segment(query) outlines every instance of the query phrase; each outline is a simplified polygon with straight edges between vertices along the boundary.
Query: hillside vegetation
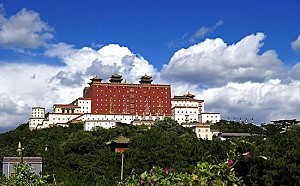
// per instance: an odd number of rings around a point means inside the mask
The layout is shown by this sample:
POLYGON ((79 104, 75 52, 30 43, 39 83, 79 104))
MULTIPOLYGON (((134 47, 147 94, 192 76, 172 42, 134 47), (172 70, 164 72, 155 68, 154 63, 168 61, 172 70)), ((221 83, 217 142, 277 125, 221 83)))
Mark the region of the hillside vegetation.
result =
MULTIPOLYGON (((143 126, 137 127, 131 125, 119 124, 113 129, 107 129, 99 128, 95 131, 88 132, 83 130, 82 124, 74 124, 67 128, 57 127, 34 131, 29 131, 28 124, 22 124, 14 130, 0 135, 0 158, 1 164, 4 156, 17 156, 16 150, 19 140, 25 148, 23 156, 42 156, 44 159, 44 174, 48 175, 51 183, 54 177, 58 185, 117 185, 120 180, 121 164, 121 154, 112 152, 106 143, 120 136, 124 136, 130 138, 130 148, 125 152, 124 159, 124 178, 126 178, 134 173, 138 175, 154 167, 170 168, 173 172, 192 174, 197 163, 206 162, 210 164, 215 164, 229 161, 229 157, 235 148, 234 153, 245 154, 247 156, 233 159, 233 166, 237 176, 241 177, 244 185, 300 185, 300 129, 298 125, 283 133, 279 133, 273 126, 265 126, 264 129, 248 124, 247 131, 243 131, 236 129, 239 132, 255 132, 260 131, 267 134, 267 138, 254 137, 239 139, 233 139, 229 141, 221 141, 215 138, 211 141, 198 139, 191 129, 185 128, 168 118, 163 121, 158 121, 150 130, 143 126), (46 145, 48 147, 46 152, 45 150, 46 145)), ((227 128, 241 128, 231 123, 226 126, 227 128)))

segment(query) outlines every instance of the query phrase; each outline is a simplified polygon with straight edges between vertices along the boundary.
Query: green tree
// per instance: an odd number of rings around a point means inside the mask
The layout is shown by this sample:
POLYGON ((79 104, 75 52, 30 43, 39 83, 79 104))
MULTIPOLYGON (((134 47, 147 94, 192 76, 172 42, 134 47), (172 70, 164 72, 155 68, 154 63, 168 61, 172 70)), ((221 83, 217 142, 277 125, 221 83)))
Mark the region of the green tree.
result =
POLYGON ((2 185, 11 186, 49 186, 52 184, 49 184, 47 180, 48 176, 41 177, 33 173, 32 169, 30 165, 26 163, 17 163, 14 168, 15 172, 7 179, 2 180, 2 185))

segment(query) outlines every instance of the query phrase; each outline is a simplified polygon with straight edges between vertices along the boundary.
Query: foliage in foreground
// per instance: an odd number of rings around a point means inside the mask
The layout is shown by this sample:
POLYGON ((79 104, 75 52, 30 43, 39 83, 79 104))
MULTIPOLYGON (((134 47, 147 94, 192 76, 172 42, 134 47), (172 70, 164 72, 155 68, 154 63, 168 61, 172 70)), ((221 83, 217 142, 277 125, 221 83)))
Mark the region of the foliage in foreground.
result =
POLYGON ((134 173, 130 176, 122 183, 118 185, 125 186, 153 185, 156 186, 160 185, 167 186, 202 186, 225 185, 243 185, 241 177, 238 177, 231 166, 226 162, 215 165, 204 162, 199 162, 195 168, 192 174, 184 173, 177 173, 169 169, 163 169, 159 167, 153 167, 150 171, 146 171, 140 175, 134 173))
POLYGON ((41 177, 33 173, 30 165, 26 163, 16 163, 14 167, 15 171, 9 178, 2 178, 2 180, 0 180, 0 184, 6 186, 50 186, 50 185, 47 181, 48 176, 41 177))
MULTIPOLYGON (((119 185, 126 186, 152 185, 156 186, 160 185, 167 186, 184 186, 211 186, 218 185, 216 186, 227 185, 244 185, 242 178, 238 176, 233 167, 242 160, 252 158, 250 152, 240 152, 239 149, 247 149, 254 144, 244 140, 240 140, 236 142, 231 142, 230 148, 227 155, 227 159, 220 163, 215 164, 203 161, 197 163, 197 164, 193 169, 192 173, 178 173, 178 174, 174 171, 167 168, 163 169, 159 167, 153 167, 150 171, 146 171, 140 175, 136 174, 133 169, 131 176, 127 177, 124 182, 120 182, 119 185)), ((263 156, 259 156, 266 160, 268 159, 263 156)))

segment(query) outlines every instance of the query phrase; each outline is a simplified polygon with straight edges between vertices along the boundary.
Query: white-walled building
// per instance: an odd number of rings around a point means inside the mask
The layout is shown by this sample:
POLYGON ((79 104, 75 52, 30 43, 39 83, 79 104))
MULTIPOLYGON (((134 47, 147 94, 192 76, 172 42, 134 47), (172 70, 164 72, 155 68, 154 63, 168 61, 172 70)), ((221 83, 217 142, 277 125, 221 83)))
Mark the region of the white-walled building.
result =
POLYGON ((215 123, 219 122, 221 118, 220 113, 211 113, 205 112, 204 107, 204 100, 200 100, 193 98, 195 97, 193 94, 189 93, 182 96, 174 96, 174 98, 172 98, 172 118, 180 124, 196 122, 199 123, 207 123, 205 122, 215 123))
POLYGON ((93 130, 93 127, 112 128, 116 127, 116 123, 120 123, 131 124, 132 122, 139 123, 143 123, 147 124, 152 121, 158 120, 162 120, 165 116, 153 116, 149 115, 145 116, 132 115, 128 114, 121 114, 123 115, 117 114, 105 114, 107 115, 99 114, 85 114, 75 119, 78 120, 84 121, 84 130, 89 131, 93 130))
POLYGON ((86 113, 82 113, 81 108, 76 105, 71 104, 67 105, 61 104, 55 104, 53 107, 53 111, 46 114, 39 114, 45 111, 45 108, 39 109, 42 107, 37 107, 33 108, 33 114, 29 121, 29 127, 31 130, 38 129, 48 128, 52 126, 59 126, 68 127, 70 122, 75 121, 80 121, 84 122, 84 130, 90 131, 95 127, 111 128, 115 127, 117 122, 123 123, 130 124, 134 121, 147 121, 163 120, 164 116, 155 115, 157 116, 147 115, 141 116, 137 115, 123 114, 108 114, 86 113), (39 115, 37 118, 37 112, 39 115))
POLYGON ((45 108, 41 107, 33 107, 32 110, 32 114, 30 119, 29 120, 29 129, 36 129, 39 124, 42 124, 45 119, 45 108))
POLYGON ((200 114, 199 115, 199 122, 202 123, 216 123, 220 121, 221 119, 220 113, 210 113, 204 112, 200 114))
POLYGON ((212 140, 213 136, 219 136, 217 135, 221 132, 218 130, 211 130, 210 125, 211 124, 197 124, 192 127, 193 132, 195 132, 197 137, 203 139, 212 140))
POLYGON ((73 103, 75 105, 76 105, 81 108, 81 113, 91 113, 91 104, 92 106, 91 102, 92 103, 90 98, 80 98, 76 99, 73 103))
POLYGON ((194 98, 195 96, 189 93, 182 96, 175 96, 173 97, 171 102, 172 104, 172 119, 173 119, 179 123, 179 124, 193 122, 198 122, 199 116, 199 115, 204 109, 204 100, 198 100, 194 98))
POLYGON ((90 131, 95 129, 95 127, 101 127, 106 129, 113 128, 115 127, 117 122, 119 121, 116 120, 87 120, 85 121, 83 126, 85 131, 90 131))

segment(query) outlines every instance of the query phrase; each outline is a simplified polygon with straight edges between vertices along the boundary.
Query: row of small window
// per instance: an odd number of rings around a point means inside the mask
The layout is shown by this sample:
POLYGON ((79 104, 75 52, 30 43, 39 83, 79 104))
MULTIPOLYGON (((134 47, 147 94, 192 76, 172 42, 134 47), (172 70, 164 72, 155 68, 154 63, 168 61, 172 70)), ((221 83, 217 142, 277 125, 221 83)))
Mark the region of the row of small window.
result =
MULTIPOLYGON (((185 111, 181 111, 181 113, 184 113, 184 112, 185 111)), ((180 111, 177 111, 177 113, 180 113, 180 111)), ((195 114, 198 112, 194 111, 195 114)), ((190 113, 193 113, 191 110, 190 113)), ((185 112, 186 113, 188 113, 188 111, 185 112)))
POLYGON ((33 112, 33 114, 43 114, 45 112, 33 112))
POLYGON ((91 102, 87 101, 79 101, 79 103, 85 104, 89 104, 91 102))
MULTIPOLYGON (((141 96, 135 96, 135 98, 139 98, 137 97, 144 98, 151 98, 151 97, 151 96, 140 95, 141 96)), ((164 98, 162 96, 152 96, 153 97, 152 98, 156 99, 155 98, 157 99, 158 98, 164 98)), ((101 98, 102 96, 106 97, 110 97, 111 96, 106 94, 104 95, 100 94, 101 98)), ((118 95, 118 97, 124 97, 125 99, 125 96, 124 95, 120 96, 122 95, 118 95)), ((96 94, 96 97, 99 97, 99 94, 96 94)), ((113 95, 112 97, 117 97, 117 95, 113 95)), ((167 99, 170 97, 166 96, 165 98, 167 99)))
MULTIPOLYGON (((55 119, 60 120, 60 118, 59 118, 53 118, 53 120, 57 120, 55 119)), ((68 120, 66 118, 62 118, 62 120, 68 120)))
MULTIPOLYGON (((211 118, 213 118, 213 115, 211 115, 211 118)), ((216 119, 218 116, 215 116, 216 119)), ((208 118, 209 118, 208 114, 207 117, 208 118)))
MULTIPOLYGON (((163 92, 155 91, 157 92, 153 91, 152 92, 148 91, 135 91, 135 93, 146 93, 144 94, 148 93, 159 94, 159 93, 163 94, 167 94, 170 92, 165 92, 161 91, 163 92)), ((124 91, 118 90, 119 91, 113 90, 114 91, 110 90, 105 90, 105 91, 101 89, 100 92, 120 92, 118 93, 122 92, 125 93, 123 92, 129 93, 129 91, 126 91, 122 90, 124 91)), ((99 92, 99 89, 97 89, 96 92, 99 92)))
MULTIPOLYGON (((146 106, 148 105, 140 104, 135 104, 135 107, 148 107, 146 106)), ((160 106, 156 105, 151 105, 153 106, 149 105, 148 106, 149 107, 168 107, 163 105, 160 106)), ((98 104, 97 102, 96 106, 107 106, 111 104, 98 104)), ((130 105, 113 104, 115 105, 113 106, 119 106, 119 107, 121 106, 125 107, 130 105)))
MULTIPOLYGON (((105 88, 120 89, 122 88, 123 89, 126 87, 124 86, 104 86, 105 88)), ((160 87, 147 87, 148 91, 150 89, 162 89, 162 87, 158 88, 160 87)), ((143 88, 143 89, 146 87, 142 87, 138 86, 139 87, 134 87, 135 89, 139 89, 143 88)), ((170 88, 165 87, 164 89, 166 89, 166 90, 170 88)), ((98 84, 96 87, 99 88, 98 84)), ((101 87, 103 87, 102 85, 101 87)))
POLYGON ((38 115, 34 114, 33 113, 33 117, 44 117, 44 115, 42 114, 36 114, 38 115))
MULTIPOLYGON (((187 106, 198 107, 198 104, 185 104, 187 103, 180 104, 176 104, 175 102, 174 106, 187 106)), ((200 107, 202 106, 200 105, 199 105, 200 107)))
MULTIPOLYGON (((97 107, 96 111, 100 111, 98 110, 103 111, 108 111, 108 109, 101 109, 103 108, 99 109, 97 107)), ((114 109, 114 111, 125 111, 125 109, 114 109)), ((142 109, 141 109, 138 111, 141 111, 141 112, 146 110, 142 109)), ((139 110, 135 109, 137 111, 139 110)), ((154 109, 153 111, 155 111, 154 109)))
MULTIPOLYGON (((143 100, 145 101, 141 100, 135 100, 136 104, 138 102, 143 102, 147 103, 145 102, 151 103, 151 100, 150 101, 148 100, 143 100)), ((118 99, 120 100, 112 100, 115 102, 129 102, 129 100, 122 100, 118 99)), ((159 103, 163 103, 164 101, 158 100, 153 101, 155 100, 152 101, 154 104, 155 102, 159 103)), ((111 101, 107 99, 102 100, 104 99, 100 99, 100 101, 111 101)), ((99 99, 96 99, 97 102, 99 102, 99 99)), ((164 103, 168 103, 168 101, 165 101, 166 102, 164 103)))
MULTIPOLYGON (((178 122, 180 120, 180 118, 177 118, 178 122)), ((196 120, 198 119, 194 118, 194 121, 198 121, 196 120)), ((183 118, 182 117, 181 120, 186 120, 183 118)), ((192 120, 193 120, 193 119, 189 119, 192 120)))

